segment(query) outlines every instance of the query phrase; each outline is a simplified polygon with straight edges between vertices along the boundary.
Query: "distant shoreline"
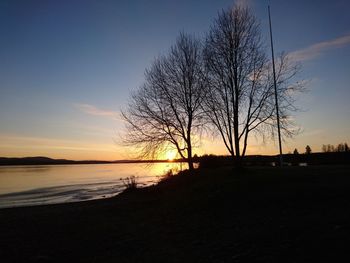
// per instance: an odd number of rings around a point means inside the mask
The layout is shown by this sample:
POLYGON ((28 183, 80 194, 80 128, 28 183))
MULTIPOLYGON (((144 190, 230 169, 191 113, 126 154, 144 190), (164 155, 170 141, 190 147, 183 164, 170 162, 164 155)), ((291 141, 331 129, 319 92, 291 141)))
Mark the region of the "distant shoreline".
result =
MULTIPOLYGON (((87 164, 98 164, 147 163, 163 163, 186 162, 184 159, 164 160, 114 160, 110 161, 98 160, 78 160, 56 159, 40 156, 35 157, 0 157, 0 166, 31 165, 54 165, 87 164)), ((283 154, 283 160, 285 164, 284 166, 293 166, 301 164, 299 163, 304 163, 308 165, 338 165, 343 164, 350 165, 350 151, 345 152, 319 152, 307 154, 283 154)), ((232 165, 232 157, 230 156, 204 155, 199 157, 194 157, 193 160, 196 163, 200 163, 205 166, 215 166, 232 165)), ((245 155, 244 160, 246 166, 270 166, 278 162, 278 155, 245 155)))
POLYGON ((81 160, 79 161, 63 159, 54 159, 46 157, 20 157, 16 158, 6 157, 0 157, 0 166, 4 166, 35 165, 63 165, 86 164, 116 164, 121 163, 119 164, 126 163, 151 163, 180 162, 184 162, 181 160, 125 160, 104 161, 100 160, 81 160))

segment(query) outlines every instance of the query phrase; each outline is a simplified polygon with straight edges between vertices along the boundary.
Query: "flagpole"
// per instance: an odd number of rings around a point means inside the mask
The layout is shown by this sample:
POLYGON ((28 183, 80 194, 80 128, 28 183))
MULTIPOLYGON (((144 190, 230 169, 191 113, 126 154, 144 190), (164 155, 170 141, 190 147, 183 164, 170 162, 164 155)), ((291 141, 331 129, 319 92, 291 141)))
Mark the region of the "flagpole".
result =
POLYGON ((279 114, 278 97, 277 91, 276 76, 275 69, 274 50, 273 45, 272 30, 271 21, 270 10, 270 6, 268 5, 269 24, 270 34, 271 51, 272 55, 273 76, 274 83, 275 97, 275 101, 277 120, 278 137, 279 145, 279 165, 281 166, 283 165, 282 146, 280 128, 280 121, 279 114))

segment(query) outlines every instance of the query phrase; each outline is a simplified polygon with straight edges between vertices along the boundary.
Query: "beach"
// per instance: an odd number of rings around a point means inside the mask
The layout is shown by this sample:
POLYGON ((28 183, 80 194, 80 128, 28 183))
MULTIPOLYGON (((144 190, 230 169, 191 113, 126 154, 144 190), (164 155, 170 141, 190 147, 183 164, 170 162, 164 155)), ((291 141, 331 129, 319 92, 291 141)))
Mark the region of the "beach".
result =
POLYGON ((307 167, 251 167, 238 170, 230 167, 196 170, 193 175, 185 171, 162 182, 157 185, 126 192, 111 198, 65 204, 0 209, 0 254, 1 262, 205 262, 337 262, 350 260, 348 245, 350 241, 350 211, 349 207, 350 193, 350 185, 349 166, 311 166, 307 167))

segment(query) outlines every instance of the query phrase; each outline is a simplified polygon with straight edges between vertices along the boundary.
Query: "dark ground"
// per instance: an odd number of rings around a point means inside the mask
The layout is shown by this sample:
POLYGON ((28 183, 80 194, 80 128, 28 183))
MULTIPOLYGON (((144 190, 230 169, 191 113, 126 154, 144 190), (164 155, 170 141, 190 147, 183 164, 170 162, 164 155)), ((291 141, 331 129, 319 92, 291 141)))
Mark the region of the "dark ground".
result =
POLYGON ((350 166, 319 166, 317 167, 249 168, 238 172, 228 168, 201 171, 194 175, 185 174, 173 177, 157 186, 124 193, 114 198, 102 200, 68 204, 8 209, 0 209, 0 262, 212 262, 350 262, 350 166))

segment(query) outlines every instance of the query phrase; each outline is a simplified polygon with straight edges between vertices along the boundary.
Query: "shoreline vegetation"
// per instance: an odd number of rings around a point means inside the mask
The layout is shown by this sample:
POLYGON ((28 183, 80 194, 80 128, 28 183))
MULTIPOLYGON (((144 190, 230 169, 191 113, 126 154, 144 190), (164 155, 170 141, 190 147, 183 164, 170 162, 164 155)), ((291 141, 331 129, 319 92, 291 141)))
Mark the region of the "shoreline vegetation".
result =
POLYGON ((350 211, 348 205, 350 198, 350 188, 349 165, 323 166, 293 167, 248 167, 237 169, 232 167, 198 168, 191 173, 187 170, 167 178, 156 185, 124 192, 118 196, 106 199, 74 203, 15 208, 0 209, 0 255, 3 262, 187 262, 344 262, 350 259, 347 247, 350 242, 350 211))

